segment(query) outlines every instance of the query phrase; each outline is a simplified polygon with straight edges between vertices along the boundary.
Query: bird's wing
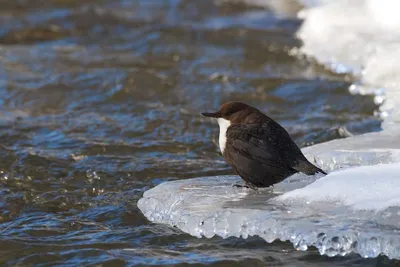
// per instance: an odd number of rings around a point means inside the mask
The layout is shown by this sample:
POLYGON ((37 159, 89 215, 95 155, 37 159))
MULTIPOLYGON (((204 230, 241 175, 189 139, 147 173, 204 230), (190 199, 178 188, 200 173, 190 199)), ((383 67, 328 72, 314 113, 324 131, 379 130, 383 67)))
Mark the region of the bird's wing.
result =
POLYGON ((263 147, 267 149, 272 149, 278 153, 282 161, 290 168, 297 171, 310 175, 318 173, 327 174, 324 171, 310 163, 290 136, 288 132, 279 124, 272 120, 266 120, 263 125, 259 129, 263 132, 258 134, 265 137, 263 147))
POLYGON ((259 138, 262 133, 257 125, 245 124, 237 124, 229 127, 227 131, 227 144, 231 149, 226 151, 231 151, 229 156, 232 163, 239 162, 243 163, 234 165, 244 165, 243 162, 252 162, 267 165, 271 169, 276 169, 278 171, 289 168, 282 159, 279 152, 276 149, 271 142, 264 138, 259 138))
POLYGON ((271 120, 272 121, 266 121, 261 128, 262 128, 263 133, 271 147, 273 147, 278 153, 287 166, 297 171, 304 173, 308 175, 312 175, 317 173, 328 174, 308 161, 300 149, 292 139, 287 131, 281 126, 275 122, 271 120))
POLYGON ((258 162, 268 166, 272 171, 275 170, 279 173, 283 169, 290 169, 304 173, 309 175, 317 173, 326 173, 309 162, 284 128, 276 123, 267 122, 262 125, 252 124, 239 124, 233 125, 228 128, 227 135, 228 145, 232 147, 234 151, 237 151, 236 155, 231 155, 231 162, 236 163, 233 161, 243 162, 244 158, 258 162))

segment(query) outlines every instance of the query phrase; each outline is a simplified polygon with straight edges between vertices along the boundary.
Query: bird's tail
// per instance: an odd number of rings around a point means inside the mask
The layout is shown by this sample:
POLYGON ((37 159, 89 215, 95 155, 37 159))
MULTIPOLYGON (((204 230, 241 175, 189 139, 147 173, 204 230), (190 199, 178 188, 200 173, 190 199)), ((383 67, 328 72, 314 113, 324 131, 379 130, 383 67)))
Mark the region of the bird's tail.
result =
POLYGON ((327 175, 327 173, 321 169, 317 167, 311 163, 307 161, 304 161, 300 162, 295 166, 292 168, 294 169, 305 174, 309 175, 313 175, 319 173, 326 175, 327 175))

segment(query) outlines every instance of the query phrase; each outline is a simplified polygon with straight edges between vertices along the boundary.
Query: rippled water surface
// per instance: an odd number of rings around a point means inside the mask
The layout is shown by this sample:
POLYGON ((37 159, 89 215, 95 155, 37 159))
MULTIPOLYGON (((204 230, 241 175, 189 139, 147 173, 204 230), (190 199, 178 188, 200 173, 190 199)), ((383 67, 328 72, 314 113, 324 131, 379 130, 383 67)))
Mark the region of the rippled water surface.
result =
POLYGON ((0 0, 0 174, 0 264, 12 266, 95 266, 166 265, 187 266, 191 264, 215 266, 386 266, 394 263, 384 258, 364 260, 355 256, 336 258, 321 257, 316 251, 296 252, 290 243, 276 242, 268 244, 258 238, 197 239, 168 226, 150 224, 135 206, 144 191, 165 180, 232 173, 217 149, 217 125, 201 116, 199 112, 216 109, 224 101, 239 100, 255 105, 285 126, 299 145, 304 146, 350 135, 379 130, 381 122, 373 115, 377 108, 370 97, 349 95, 348 85, 351 78, 330 73, 310 60, 294 55, 291 51, 302 44, 293 36, 301 23, 293 14, 275 14, 270 10, 233 1, 187 0, 96 1, 92 0, 10 1, 0 0))

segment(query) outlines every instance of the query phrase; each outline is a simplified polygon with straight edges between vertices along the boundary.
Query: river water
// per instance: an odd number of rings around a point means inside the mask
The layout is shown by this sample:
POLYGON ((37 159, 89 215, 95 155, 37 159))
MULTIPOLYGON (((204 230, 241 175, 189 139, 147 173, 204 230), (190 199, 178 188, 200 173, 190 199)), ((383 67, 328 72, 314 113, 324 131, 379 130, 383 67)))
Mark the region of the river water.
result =
MULTIPOLYGON (((270 10, 234 1, 186 0, 112 0, 88 0, 10 1, 0 0, 0 145, 0 264, 11 266, 142 266, 147 265, 172 266, 204 265, 213 266, 387 266, 394 263, 383 257, 367 260, 354 255, 342 258, 320 257, 316 249, 298 253, 290 243, 276 242, 269 244, 259 238, 197 239, 168 226, 148 223, 135 204, 145 191, 163 181, 232 173, 217 149, 217 124, 201 116, 200 112, 214 110, 225 101, 240 100, 256 106, 284 125, 301 147, 351 135, 380 130, 381 121, 374 114, 377 110, 372 97, 350 95, 348 87, 353 77, 333 73, 311 60, 292 52, 302 44, 294 36, 301 23, 295 16, 274 13, 270 10)), ((295 12, 299 7, 293 3, 292 7, 295 12)))

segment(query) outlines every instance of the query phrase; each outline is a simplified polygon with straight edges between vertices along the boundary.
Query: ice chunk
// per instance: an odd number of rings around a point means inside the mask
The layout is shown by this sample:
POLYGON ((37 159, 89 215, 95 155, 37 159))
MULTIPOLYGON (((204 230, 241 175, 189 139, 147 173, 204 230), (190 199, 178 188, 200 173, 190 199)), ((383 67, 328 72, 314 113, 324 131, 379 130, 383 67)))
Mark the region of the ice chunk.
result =
MULTIPOLYGON (((296 184, 303 186, 306 179, 303 175, 294 175, 290 180, 280 184, 273 189, 264 189, 256 191, 234 188, 232 184, 240 182, 239 178, 235 176, 208 177, 168 182, 159 185, 145 193, 142 199, 138 202, 138 206, 149 220, 159 223, 166 223, 177 227, 193 236, 210 238, 216 235, 224 238, 232 236, 245 238, 256 235, 271 243, 276 239, 292 242, 297 249, 305 250, 310 246, 316 246, 321 253, 329 256, 344 255, 353 252, 358 253, 364 257, 375 257, 382 253, 391 258, 400 258, 400 235, 396 234, 400 226, 400 217, 398 208, 387 209, 381 212, 357 211, 337 203, 337 195, 332 193, 334 201, 324 199, 328 203, 298 201, 294 204, 290 204, 289 197, 303 196, 315 192, 315 188, 306 187, 297 191, 298 195, 283 194, 288 202, 283 202, 273 199, 276 195, 286 191, 296 184)), ((319 183, 320 189, 331 191, 331 183, 319 183)), ((351 178, 344 171, 337 173, 343 175, 342 181, 350 182, 351 178)), ((358 204, 362 203, 362 196, 356 196, 353 200, 358 204)), ((371 195, 368 191, 364 196, 366 200, 372 203, 371 195)), ((342 188, 353 184, 337 184, 332 188, 342 188)), ((378 183, 372 178, 367 181, 372 182, 371 187, 378 183)), ((387 185, 389 187, 394 179, 391 179, 387 185)), ((400 166, 396 165, 395 170, 399 170, 400 166)), ((382 186, 380 192, 385 193, 382 186)), ((347 205, 352 203, 349 199, 347 205)), ((393 188, 388 191, 393 193, 393 188)), ((379 205, 380 209, 385 205, 379 205)))

